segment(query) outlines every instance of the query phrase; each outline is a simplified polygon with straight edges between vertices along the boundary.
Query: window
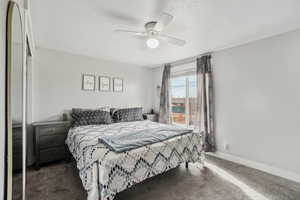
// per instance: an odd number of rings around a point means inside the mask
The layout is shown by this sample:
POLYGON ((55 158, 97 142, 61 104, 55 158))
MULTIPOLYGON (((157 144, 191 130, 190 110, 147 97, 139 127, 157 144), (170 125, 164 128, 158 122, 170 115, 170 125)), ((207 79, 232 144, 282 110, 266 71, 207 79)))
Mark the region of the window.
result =
POLYGON ((196 98, 197 94, 196 75, 194 71, 191 71, 183 73, 176 73, 172 74, 171 83, 171 115, 173 124, 181 125, 186 127, 193 128, 196 120, 196 98))
POLYGON ((186 77, 177 77, 171 79, 171 105, 172 121, 173 123, 181 125, 186 125, 187 118, 186 113, 186 107, 187 103, 186 96, 186 77))

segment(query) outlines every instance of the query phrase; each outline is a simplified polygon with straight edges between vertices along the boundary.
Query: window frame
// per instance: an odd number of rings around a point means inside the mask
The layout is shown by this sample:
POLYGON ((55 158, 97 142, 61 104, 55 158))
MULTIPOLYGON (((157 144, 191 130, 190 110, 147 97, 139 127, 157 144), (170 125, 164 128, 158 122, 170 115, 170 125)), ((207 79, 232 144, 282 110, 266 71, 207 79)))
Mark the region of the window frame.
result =
MULTIPOLYGON (((188 128, 192 127, 190 125, 190 106, 189 102, 190 94, 190 85, 189 76, 194 75, 196 76, 196 66, 195 69, 190 69, 179 71, 177 71, 173 73, 171 71, 171 76, 170 78, 171 80, 180 77, 184 77, 185 79, 185 114, 185 123, 184 127, 188 128)), ((173 99, 172 92, 172 84, 170 84, 170 88, 169 88, 171 92, 170 99, 170 106, 171 114, 172 115, 172 97, 173 99)), ((179 125, 181 126, 183 124, 174 123, 173 119, 173 115, 172 117, 171 115, 171 122, 173 124, 179 125)))

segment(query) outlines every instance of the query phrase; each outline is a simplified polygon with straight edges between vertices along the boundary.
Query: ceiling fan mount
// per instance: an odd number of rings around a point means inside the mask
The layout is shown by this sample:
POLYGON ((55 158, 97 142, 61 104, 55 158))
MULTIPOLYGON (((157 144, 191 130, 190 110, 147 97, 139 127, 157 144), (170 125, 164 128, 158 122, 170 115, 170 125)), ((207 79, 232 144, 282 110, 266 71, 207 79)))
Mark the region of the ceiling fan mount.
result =
POLYGON ((155 30, 155 28, 158 22, 156 21, 149 21, 151 22, 147 22, 145 25, 145 29, 147 33, 155 35, 156 34, 158 34, 158 32, 159 31, 155 30))
POLYGON ((145 29, 145 31, 139 31, 123 30, 119 29, 115 30, 115 31, 129 34, 142 37, 146 39, 146 43, 149 48, 156 48, 158 47, 161 40, 176 45, 180 46, 184 46, 186 42, 187 41, 183 40, 167 35, 161 34, 161 33, 166 26, 170 24, 173 19, 173 16, 167 13, 163 13, 159 18, 157 21, 152 21, 148 22, 144 25, 145 29))

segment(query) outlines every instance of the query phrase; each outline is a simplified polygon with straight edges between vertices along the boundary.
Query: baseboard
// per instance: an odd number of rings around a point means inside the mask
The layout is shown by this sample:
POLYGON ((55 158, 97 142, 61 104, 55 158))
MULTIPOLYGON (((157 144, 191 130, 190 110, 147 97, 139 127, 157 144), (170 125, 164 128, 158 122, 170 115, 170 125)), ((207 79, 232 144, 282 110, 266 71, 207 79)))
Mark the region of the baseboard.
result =
POLYGON ((268 165, 254 161, 249 160, 233 155, 221 152, 218 152, 214 153, 206 153, 209 155, 213 156, 226 160, 240 164, 249 167, 254 168, 261 171, 284 178, 294 181, 299 182, 300 184, 300 174, 299 174, 282 169, 281 169, 268 165))

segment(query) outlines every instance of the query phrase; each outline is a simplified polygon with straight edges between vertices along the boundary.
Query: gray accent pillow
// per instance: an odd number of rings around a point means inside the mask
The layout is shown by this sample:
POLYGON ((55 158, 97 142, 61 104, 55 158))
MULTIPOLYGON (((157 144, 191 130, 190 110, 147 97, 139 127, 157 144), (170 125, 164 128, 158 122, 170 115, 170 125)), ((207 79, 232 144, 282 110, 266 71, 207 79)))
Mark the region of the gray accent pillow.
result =
POLYGON ((110 108, 108 106, 106 107, 101 107, 93 109, 81 108, 72 108, 72 113, 76 112, 89 111, 97 111, 98 110, 103 111, 110 112, 110 108))
POLYGON ((89 125, 112 124, 112 119, 110 113, 105 111, 100 110, 96 110, 92 111, 93 110, 86 110, 88 111, 74 112, 71 113, 72 121, 72 127, 84 126, 89 125))
POLYGON ((114 109, 112 112, 112 117, 113 121, 117 123, 118 122, 122 122, 139 121, 144 120, 143 117, 142 108, 140 107, 136 107, 138 108, 130 108, 118 109, 114 109))

